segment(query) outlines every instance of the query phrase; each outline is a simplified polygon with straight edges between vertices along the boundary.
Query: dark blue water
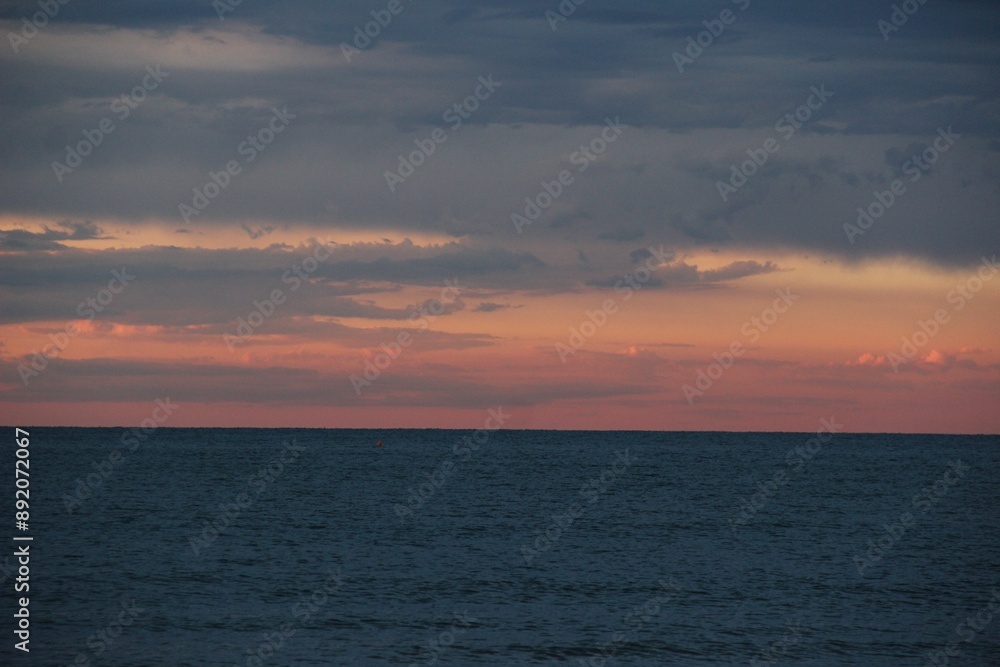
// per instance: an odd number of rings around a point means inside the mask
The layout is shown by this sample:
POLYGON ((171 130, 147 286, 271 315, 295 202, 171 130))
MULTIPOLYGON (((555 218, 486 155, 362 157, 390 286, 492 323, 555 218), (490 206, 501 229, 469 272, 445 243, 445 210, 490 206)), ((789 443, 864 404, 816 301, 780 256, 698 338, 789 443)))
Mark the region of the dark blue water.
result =
MULTIPOLYGON (((48 429, 31 429, 31 656, 13 650, 13 545, 4 552, 3 662, 42 665, 535 665, 795 664, 810 665, 921 665, 948 648, 952 665, 1000 665, 1000 586, 1000 450, 997 437, 842 435, 807 446, 808 434, 765 434, 496 431, 474 450, 460 440, 473 432, 422 430, 304 430, 158 429, 147 441, 122 445, 122 429, 48 429)), ((13 513, 12 445, 4 496, 13 513)))

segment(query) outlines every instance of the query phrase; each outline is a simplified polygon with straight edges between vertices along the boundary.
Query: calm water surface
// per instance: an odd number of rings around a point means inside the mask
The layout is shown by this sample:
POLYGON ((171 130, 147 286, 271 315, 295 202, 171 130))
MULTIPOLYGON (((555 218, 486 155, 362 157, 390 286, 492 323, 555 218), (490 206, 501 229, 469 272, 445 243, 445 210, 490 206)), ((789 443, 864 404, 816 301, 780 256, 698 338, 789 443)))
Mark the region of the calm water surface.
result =
MULTIPOLYGON (((4 555, 6 663, 43 665, 631 665, 718 664, 926 665, 930 654, 954 645, 951 665, 1000 665, 1000 607, 1000 522, 1000 449, 997 437, 842 435, 809 445, 809 434, 500 431, 462 442, 472 431, 372 430, 159 429, 146 442, 122 444, 123 429, 32 429, 31 654, 13 651, 13 546, 4 555)), ((13 498, 13 475, 8 474, 5 497, 13 498)))

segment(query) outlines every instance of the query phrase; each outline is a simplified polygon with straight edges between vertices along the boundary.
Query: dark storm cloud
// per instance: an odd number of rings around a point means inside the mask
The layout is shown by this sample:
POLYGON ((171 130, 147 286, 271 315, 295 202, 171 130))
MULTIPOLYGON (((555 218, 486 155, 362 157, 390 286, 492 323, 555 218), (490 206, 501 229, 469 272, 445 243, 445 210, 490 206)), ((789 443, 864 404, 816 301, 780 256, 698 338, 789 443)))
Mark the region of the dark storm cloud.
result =
MULTIPOLYGON (((604 118, 620 116, 630 129, 560 196, 530 232, 534 244, 579 236, 596 241, 632 241, 646 236, 681 245, 715 244, 746 248, 795 248, 831 253, 848 259, 905 254, 947 264, 975 263, 982 248, 1000 246, 1000 227, 991 223, 1000 198, 995 160, 1000 103, 997 26, 1000 9, 994 2, 928 2, 886 41, 875 23, 890 16, 891 4, 854 0, 838 3, 754 2, 681 74, 672 56, 732 2, 587 2, 553 31, 544 15, 559 2, 404 2, 405 9, 348 65, 340 49, 384 2, 243 2, 221 22, 210 2, 71 2, 16 55, 7 43, 0 50, 0 213, 65 219, 163 219, 190 230, 242 223, 251 238, 278 224, 304 222, 377 229, 428 230, 515 244, 508 217, 571 163, 572 153, 598 137, 604 118), (963 139, 873 230, 851 244, 842 225, 894 177, 909 154, 950 125, 963 139), (722 203, 715 184, 770 135, 781 118, 800 107, 817 84, 836 93, 737 194, 722 203), (436 126, 447 130, 448 139, 392 193, 384 179, 436 126), (143 81, 145 67, 160 63, 170 75, 124 120, 113 113, 111 101, 143 81), (242 170, 202 212, 184 221, 179 210, 230 160, 241 161, 242 170), (61 183, 51 167, 107 117, 116 127, 61 183), (243 142, 266 126, 274 108, 285 109, 295 118, 251 163, 238 151, 243 142), (473 93, 479 77, 492 75, 503 84, 455 129, 442 116, 473 93), (166 45, 176 39, 197 58, 166 45), (103 47, 75 55, 81 42, 103 47)), ((35 2, 0 2, 5 34, 38 8, 35 2)), ((424 268, 418 260, 398 267, 397 279, 416 279, 424 268)), ((579 250, 600 265, 600 243, 579 250)), ((347 263, 336 280, 367 267, 347 263)), ((6 242, 29 243, 22 233, 6 242)))

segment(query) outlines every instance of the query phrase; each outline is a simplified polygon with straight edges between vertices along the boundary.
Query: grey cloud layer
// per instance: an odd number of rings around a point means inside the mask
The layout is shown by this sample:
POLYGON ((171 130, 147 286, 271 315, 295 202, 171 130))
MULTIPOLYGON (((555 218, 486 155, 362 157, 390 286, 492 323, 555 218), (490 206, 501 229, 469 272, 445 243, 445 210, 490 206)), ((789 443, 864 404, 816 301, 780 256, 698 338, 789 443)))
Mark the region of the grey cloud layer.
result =
MULTIPOLYGON (((336 339, 346 344, 367 340, 355 334, 363 330, 325 322, 306 323, 295 318, 355 318, 403 322, 433 305, 428 301, 390 308, 374 302, 409 286, 434 294, 456 284, 459 293, 431 311, 446 316, 466 310, 466 299, 490 299, 526 291, 551 294, 578 291, 584 284, 597 288, 613 287, 633 266, 635 256, 650 254, 645 249, 621 256, 618 276, 594 278, 609 267, 546 264, 530 253, 458 242, 424 247, 405 241, 397 244, 361 243, 334 246, 311 273, 303 273, 302 264, 317 248, 312 243, 293 248, 209 250, 154 247, 96 251, 63 248, 55 252, 8 254, 0 268, 0 284, 7 287, 0 324, 80 319, 79 304, 106 287, 115 270, 136 276, 100 313, 99 321, 188 328, 187 335, 221 335, 229 324, 254 309, 254 301, 267 299, 276 288, 286 296, 266 332, 336 339)), ((773 262, 740 261, 716 270, 702 271, 677 259, 658 268, 647 288, 682 287, 692 284, 716 284, 779 269, 773 262)), ((487 300, 470 309, 474 312, 489 313, 515 306, 487 300)), ((473 335, 468 339, 453 338, 457 346, 486 344, 491 336, 473 335)), ((23 244, 36 248, 49 233, 35 235, 23 244)), ((101 230, 83 227, 96 234, 101 230)))
MULTIPOLYGON (((633 2, 612 4, 590 0, 553 33, 543 15, 558 2, 412 2, 352 64, 346 64, 338 46, 385 3, 243 3, 221 23, 208 2, 68 3, 48 28, 16 55, 3 44, 0 92, 0 210, 7 213, 77 219, 168 219, 183 225, 177 208, 230 159, 243 160, 236 147, 265 124, 273 106, 286 107, 297 117, 190 225, 248 225, 248 232, 291 221, 375 229, 428 230, 489 239, 519 252, 510 217, 563 169, 575 170, 569 155, 597 136, 604 118, 618 116, 630 127, 526 232, 538 244, 573 239, 592 260, 645 237, 672 244, 805 249, 854 258, 903 254, 947 264, 975 263, 983 249, 1000 246, 997 141, 1000 137, 1000 48, 990 27, 1000 19, 1000 7, 990 2, 931 2, 886 42, 874 25, 890 7, 859 0, 840 3, 756 2, 681 75, 671 57, 728 3, 633 2), (138 83, 147 64, 114 52, 81 60, 52 55, 74 39, 107 40, 107 27, 148 31, 149 56, 160 55, 170 76, 61 184, 49 164, 110 113, 110 100, 138 83), (897 175, 900 161, 932 140, 938 127, 953 126, 963 139, 872 230, 852 246, 841 228, 897 175), (774 131, 775 122, 804 102, 811 86, 824 84, 836 94, 735 196, 721 202, 715 183, 774 131), (391 194, 382 176, 435 127, 448 128, 448 140, 391 194), (441 114, 473 91, 478 76, 492 73, 503 86, 459 127, 451 130, 441 114), (208 54, 195 64, 162 46, 178 34, 208 54), (246 70, 233 53, 262 54, 260 71, 246 70)), ((7 30, 36 7, 32 1, 0 4, 7 30)))

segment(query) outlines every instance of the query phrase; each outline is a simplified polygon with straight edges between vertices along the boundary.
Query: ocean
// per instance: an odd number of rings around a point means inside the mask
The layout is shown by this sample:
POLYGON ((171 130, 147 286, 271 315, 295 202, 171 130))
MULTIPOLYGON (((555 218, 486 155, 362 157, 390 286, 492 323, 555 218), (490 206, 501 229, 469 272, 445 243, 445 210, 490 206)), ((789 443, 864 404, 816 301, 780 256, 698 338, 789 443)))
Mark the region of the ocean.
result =
MULTIPOLYGON (((147 435, 124 429, 30 428, 30 521, 3 555, 5 664, 62 665, 769 665, 1000 665, 1000 449, 997 436, 753 433, 250 429, 157 429, 147 435), (30 654, 15 649, 17 598, 30 595, 30 654), (30 544, 29 591, 13 593, 19 574, 15 550, 30 544)), ((12 514, 15 482, 11 464, 3 482, 12 514)))

